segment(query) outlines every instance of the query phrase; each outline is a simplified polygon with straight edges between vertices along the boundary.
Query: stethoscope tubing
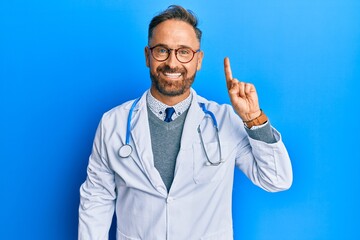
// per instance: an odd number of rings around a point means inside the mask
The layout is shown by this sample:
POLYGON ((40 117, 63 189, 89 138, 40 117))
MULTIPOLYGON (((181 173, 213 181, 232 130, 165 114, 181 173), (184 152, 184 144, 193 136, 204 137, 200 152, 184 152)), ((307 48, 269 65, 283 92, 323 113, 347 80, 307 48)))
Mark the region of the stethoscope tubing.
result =
MULTIPOLYGON (((218 126, 217 121, 215 116, 211 111, 207 110, 204 103, 199 103, 199 105, 205 114, 207 114, 211 117, 216 133, 219 151, 219 160, 218 162, 214 162, 210 160, 208 155, 207 154, 207 148, 206 150, 205 145, 201 132, 200 127, 199 125, 198 130, 200 137, 201 143, 207 159, 207 164, 205 165, 213 166, 217 166, 224 162, 222 158, 221 147, 220 139, 219 137, 218 126)), ((130 144, 131 124, 131 120, 133 112, 136 106, 140 99, 141 98, 138 98, 133 102, 128 115, 127 121, 126 134, 125 145, 121 146, 119 150, 119 153, 120 157, 124 158, 129 157, 133 150, 130 144)))
POLYGON ((215 128, 218 129, 218 126, 217 121, 215 116, 211 111, 207 110, 204 103, 199 103, 200 106, 205 114, 209 114, 211 117, 215 128))
POLYGON ((129 145, 130 141, 131 121, 133 111, 138 102, 139 102, 140 98, 137 98, 133 103, 130 109, 128 116, 127 122, 126 137, 125 145, 129 145))
POLYGON ((137 98, 133 103, 130 109, 127 121, 126 134, 125 144, 122 146, 120 148, 118 152, 119 156, 123 158, 126 158, 130 156, 133 150, 130 144, 130 138, 131 124, 131 120, 133 112, 134 109, 137 103, 139 102, 140 98, 137 98))

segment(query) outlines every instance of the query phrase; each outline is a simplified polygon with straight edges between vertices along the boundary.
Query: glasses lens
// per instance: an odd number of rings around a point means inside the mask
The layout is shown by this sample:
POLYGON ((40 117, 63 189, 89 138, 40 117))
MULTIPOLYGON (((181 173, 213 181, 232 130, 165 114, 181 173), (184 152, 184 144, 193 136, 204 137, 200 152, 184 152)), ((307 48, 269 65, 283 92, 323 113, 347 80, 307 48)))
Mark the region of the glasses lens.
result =
MULTIPOLYGON (((180 48, 176 50, 175 51, 177 60, 182 63, 186 63, 190 62, 193 58, 194 57, 194 53, 192 49, 188 48, 180 48)), ((165 47, 161 46, 157 46, 151 49, 152 56, 157 60, 160 61, 164 61, 168 59, 169 55, 173 49, 169 49, 165 47)))
POLYGON ((177 55, 176 55, 178 60, 181 62, 186 63, 192 60, 194 54, 193 51, 189 48, 179 48, 177 51, 177 55))
POLYGON ((169 54, 169 50, 167 48, 160 46, 158 46, 154 48, 153 47, 152 52, 153 56, 156 60, 161 61, 166 60, 168 58, 169 54))

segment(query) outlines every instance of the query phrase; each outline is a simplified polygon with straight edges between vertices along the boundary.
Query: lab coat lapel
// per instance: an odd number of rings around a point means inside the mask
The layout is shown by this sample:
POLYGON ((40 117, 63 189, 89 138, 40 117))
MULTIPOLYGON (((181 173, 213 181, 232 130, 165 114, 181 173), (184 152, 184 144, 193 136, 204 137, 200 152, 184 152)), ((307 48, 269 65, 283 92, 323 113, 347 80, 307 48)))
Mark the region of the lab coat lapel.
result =
POLYGON ((133 116, 131 122, 131 134, 133 142, 135 146, 135 150, 137 154, 133 156, 134 161, 140 166, 142 167, 142 170, 147 176, 154 188, 162 194, 167 194, 167 191, 159 173, 156 169, 154 165, 153 155, 151 143, 151 139, 149 126, 148 115, 146 100, 146 92, 141 98, 137 106, 134 110, 133 116))
POLYGON ((188 148, 192 146, 194 139, 196 139, 198 132, 197 134, 197 129, 199 125, 203 119, 205 115, 203 111, 201 109, 198 102, 196 94, 194 93, 193 99, 185 120, 182 136, 181 143, 181 148, 188 148))
POLYGON ((181 141, 181 145, 176 164, 175 170, 174 181, 178 172, 179 174, 183 165, 187 166, 189 163, 189 159, 182 158, 183 152, 187 152, 187 154, 193 153, 192 148, 195 139, 198 139, 197 133, 198 135, 197 129, 203 119, 205 114, 200 107, 198 102, 198 98, 195 91, 192 89, 193 97, 192 102, 188 111, 184 125, 181 141))

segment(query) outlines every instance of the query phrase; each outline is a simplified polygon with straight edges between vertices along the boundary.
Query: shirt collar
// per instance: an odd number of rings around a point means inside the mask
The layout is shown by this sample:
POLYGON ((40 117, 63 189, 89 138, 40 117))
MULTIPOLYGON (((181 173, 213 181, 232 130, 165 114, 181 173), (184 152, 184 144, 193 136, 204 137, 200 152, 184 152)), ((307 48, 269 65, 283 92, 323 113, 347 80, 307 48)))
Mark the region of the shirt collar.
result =
POLYGON ((187 98, 173 106, 169 106, 165 104, 153 97, 150 90, 148 90, 147 97, 147 102, 148 106, 150 109, 159 119, 164 120, 165 118, 165 109, 169 107, 173 107, 175 110, 175 112, 172 117, 172 120, 174 120, 183 113, 190 107, 193 95, 191 91, 190 95, 187 98))

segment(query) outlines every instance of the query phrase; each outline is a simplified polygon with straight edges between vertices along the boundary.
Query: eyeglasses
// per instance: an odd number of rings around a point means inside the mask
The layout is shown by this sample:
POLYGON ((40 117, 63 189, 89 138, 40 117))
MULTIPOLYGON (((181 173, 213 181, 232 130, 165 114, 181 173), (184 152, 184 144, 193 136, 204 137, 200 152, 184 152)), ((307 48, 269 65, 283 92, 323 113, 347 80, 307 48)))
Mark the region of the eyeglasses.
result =
POLYGON ((195 51, 190 48, 186 47, 182 47, 177 49, 173 49, 165 47, 161 45, 156 45, 158 46, 151 47, 149 46, 150 51, 153 58, 160 62, 166 61, 169 58, 171 51, 175 51, 175 55, 177 60, 182 63, 189 63, 194 57, 195 53, 200 52, 200 49, 199 49, 195 51))

